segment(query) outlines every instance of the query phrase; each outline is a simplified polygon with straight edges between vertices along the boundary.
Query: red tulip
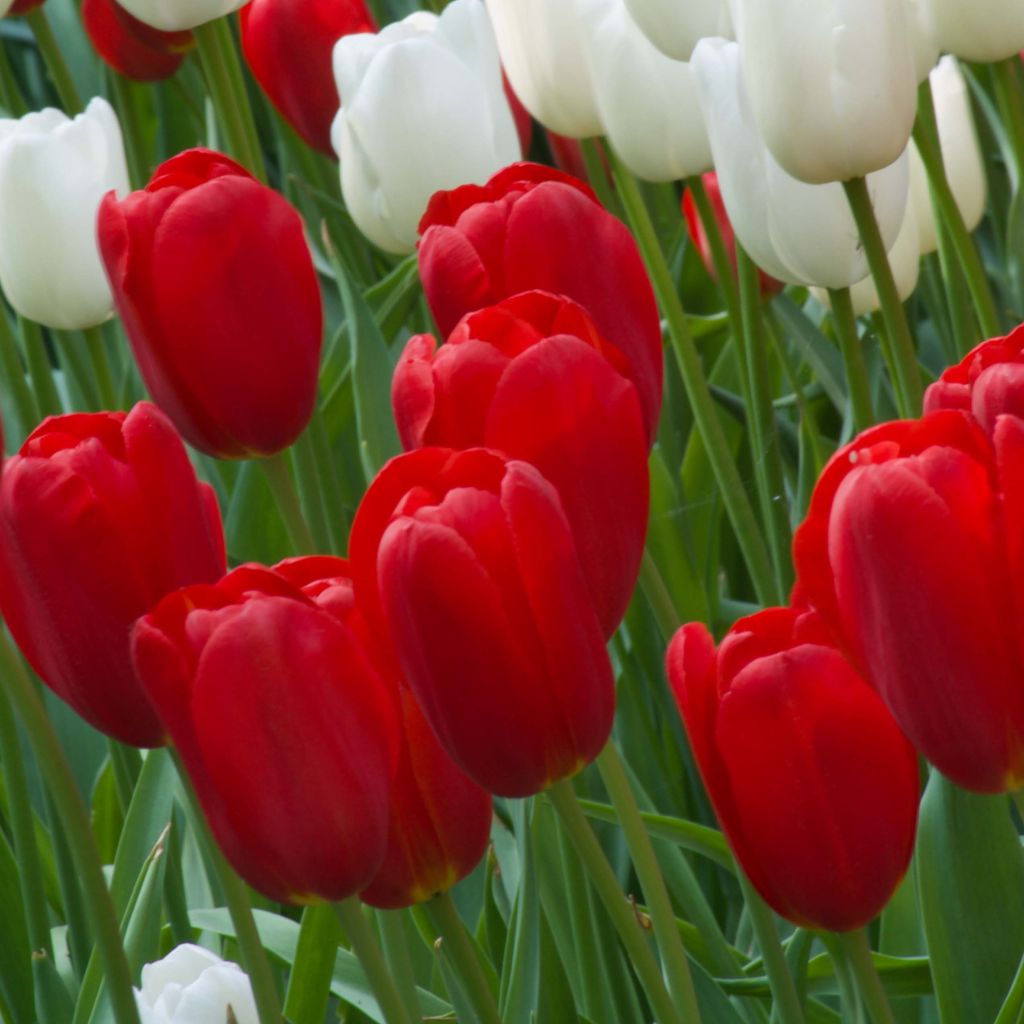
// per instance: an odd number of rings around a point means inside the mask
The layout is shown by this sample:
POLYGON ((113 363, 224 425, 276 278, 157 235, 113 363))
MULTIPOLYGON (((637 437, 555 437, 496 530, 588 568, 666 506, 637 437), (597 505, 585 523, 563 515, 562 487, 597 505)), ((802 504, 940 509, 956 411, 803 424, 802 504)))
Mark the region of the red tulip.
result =
POLYGON ((832 644, 823 625, 813 614, 775 607, 736 622, 718 649, 703 624, 688 624, 678 631, 667 652, 667 672, 702 776, 717 815, 740 864, 762 897, 781 915, 802 926, 841 932, 864 925, 883 908, 908 867, 914 843, 919 787, 916 755, 878 697, 832 644))
POLYGON ((653 440, 661 409, 663 362, 660 322, 654 296, 634 239, 623 224, 602 208, 587 185, 572 176, 538 165, 520 162, 496 173, 485 186, 469 185, 434 195, 420 224, 419 266, 427 299, 442 334, 448 335, 462 316, 525 290, 540 289, 569 297, 587 310, 602 336, 625 355, 630 377, 637 386, 649 440, 653 440))
POLYGON ((171 593, 134 626, 131 645, 137 671, 187 769, 215 837, 233 866, 252 886, 273 900, 300 903, 347 898, 362 889, 379 869, 386 849, 390 789, 397 758, 397 723, 392 699, 353 632, 279 575, 261 567, 243 565, 214 585, 197 585, 171 593))
POLYGON ((816 486, 806 520, 796 534, 794 549, 798 580, 793 599, 815 606, 832 625, 912 742, 944 773, 961 786, 984 793, 1016 788, 1024 781, 1024 633, 1019 609, 1024 608, 1024 421, 1008 415, 997 418, 992 443, 968 415, 944 409, 914 421, 891 422, 868 430, 833 456, 816 486))
POLYGON ((46 0, 15 0, 7 12, 7 16, 24 15, 41 6, 46 0))
POLYGON ((160 166, 146 188, 120 200, 111 192, 102 201, 98 217, 99 244, 117 306, 148 390, 189 442, 204 452, 225 458, 274 453, 291 444, 308 424, 315 402, 323 317, 319 287, 299 215, 279 194, 259 183, 237 164, 218 153, 199 149, 180 154, 160 166))
POLYGON ((0 489, 0 607, 17 643, 44 682, 93 726, 123 742, 148 747, 162 745, 165 734, 132 669, 128 640, 132 623, 171 590, 191 582, 213 582, 225 572, 224 540, 213 489, 198 482, 180 438, 163 415, 149 403, 140 403, 129 413, 74 414, 49 418, 30 435, 18 454, 5 461, 0 489))
POLYGON ((504 796, 528 796, 577 771, 598 754, 609 736, 614 710, 614 686, 603 637, 556 492, 533 467, 481 448, 460 452, 426 447, 391 460, 372 483, 357 512, 351 535, 351 557, 357 599, 371 621, 387 627, 402 670, 432 729, 452 759, 483 788, 504 796))
MULTIPOLYGON (((412 905, 449 889, 474 869, 488 846, 492 810, 490 796, 458 769, 439 745, 410 690, 393 679, 391 684, 400 708, 401 743, 398 767, 391 793, 391 812, 385 861, 360 898, 371 905, 384 908, 398 908, 412 905)), ((370 637, 368 626, 356 608, 348 561, 326 555, 288 559, 273 568, 355 632, 383 677, 394 659, 370 637)))
POLYGON ((433 336, 420 335, 410 339, 394 373, 392 400, 400 437, 407 451, 429 444, 457 448, 490 447, 534 465, 558 491, 600 622, 608 637, 617 629, 635 587, 646 533, 649 487, 645 430, 636 389, 621 371, 626 365, 621 353, 601 337, 585 310, 568 299, 536 291, 523 293, 463 318, 439 351, 433 336))
POLYGON ((332 70, 332 53, 335 42, 343 36, 356 33, 373 33, 377 31, 376 23, 364 0, 251 0, 240 12, 242 50, 252 73, 280 113, 309 146, 333 158, 334 154, 330 139, 330 127, 340 106, 332 70))
POLYGON ((139 81, 156 81, 169 77, 175 73, 194 43, 192 31, 166 32, 154 28, 134 17, 114 0, 82 0, 81 14, 85 30, 97 52, 108 65, 125 77, 139 81))

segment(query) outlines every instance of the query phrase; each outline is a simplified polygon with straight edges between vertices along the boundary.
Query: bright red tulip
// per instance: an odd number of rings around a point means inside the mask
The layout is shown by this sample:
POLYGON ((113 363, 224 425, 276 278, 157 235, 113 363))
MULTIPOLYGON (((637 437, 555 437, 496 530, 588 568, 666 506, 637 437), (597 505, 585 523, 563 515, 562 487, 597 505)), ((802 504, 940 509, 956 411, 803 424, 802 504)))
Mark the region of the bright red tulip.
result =
POLYGON ((182 153, 160 166, 147 187, 120 200, 110 192, 101 203, 98 218, 99 243, 114 297, 147 388, 190 443, 207 453, 225 458, 272 454, 291 444, 307 425, 315 404, 322 326, 321 294, 300 217, 286 200, 220 153, 198 149, 182 153))
POLYGON ((639 251, 629 230, 601 206, 588 186, 574 177, 540 165, 519 162, 499 171, 485 186, 469 185, 434 195, 420 224, 419 267, 427 298, 441 333, 447 336, 463 316, 525 290, 540 289, 571 298, 587 310, 603 337, 622 352, 640 397, 649 443, 656 432, 662 401, 663 355, 659 314, 639 251))
MULTIPOLYGON (((396 679, 391 683, 398 702, 401 739, 398 767, 391 793, 391 813, 386 854, 380 870, 361 895, 362 901, 381 908, 398 908, 412 905, 447 890, 473 870, 485 852, 489 841, 492 808, 490 796, 457 768, 438 743, 411 692, 396 679)), ((350 628, 364 643, 364 648, 383 677, 387 677, 394 658, 370 634, 370 630, 356 607, 348 561, 324 555, 288 559, 273 568, 350 628)))
POLYGON ((1017 788, 1024 782, 1024 634, 1020 610, 1024 606, 1024 421, 1010 415, 997 418, 991 443, 979 426, 962 412, 941 410, 917 420, 887 423, 866 431, 832 457, 815 488, 806 521, 796 533, 794 551, 798 580, 793 600, 816 607, 831 624, 911 740, 935 766, 960 785, 982 793, 1017 788))
POLYGON ((188 772, 214 834, 230 862, 251 885, 271 899, 294 903, 344 899, 360 891, 377 873, 386 849, 390 790, 397 759, 397 720, 392 698, 352 631, 278 574, 256 566, 242 566, 214 585, 196 585, 171 593, 134 626, 132 654, 140 678, 188 772))
POLYGON ((865 925, 883 908, 907 869, 913 848, 919 789, 916 755, 879 698, 833 645, 823 624, 813 614, 775 607, 736 622, 718 649, 703 624, 688 624, 678 631, 667 652, 667 672, 702 776, 717 815, 740 864, 760 894, 779 914, 802 926, 841 932, 865 925))
POLYGON ((626 363, 620 352, 601 337, 586 311, 569 299, 534 290, 465 316, 439 350, 433 336, 420 335, 410 339, 394 373, 392 401, 400 438, 407 451, 430 444, 455 448, 490 447, 534 465, 559 493, 600 622, 608 637, 617 629, 635 587, 643 550, 648 511, 647 439, 635 386, 622 373, 626 363))
POLYGON ((528 796, 577 771, 598 754, 609 736, 614 710, 614 685, 603 636, 556 492, 533 467, 481 448, 460 452, 426 447, 391 460, 372 483, 357 512, 351 535, 351 558, 358 602, 370 619, 388 629, 403 673, 433 730, 452 759, 482 787, 502 796, 528 796))
POLYGON ((189 50, 195 45, 192 31, 170 32, 160 31, 134 17, 114 0, 82 0, 81 14, 85 30, 97 52, 108 65, 125 77, 139 81, 156 81, 169 77, 175 73, 189 50))
POLYGON ((356 33, 373 33, 377 31, 376 23, 364 0, 251 0, 240 12, 242 50, 253 75, 284 118, 312 148, 333 157, 334 153, 330 139, 331 124, 340 107, 332 70, 332 53, 335 42, 343 36, 356 33))
POLYGON ((130 659, 129 636, 133 622, 172 589, 194 582, 213 582, 226 570, 221 522, 212 488, 198 482, 182 442, 163 414, 147 403, 140 403, 129 413, 74 414, 49 418, 30 435, 18 454, 5 461, 0 489, 0 607, 17 643, 43 681, 93 726, 125 743, 147 747, 162 745, 165 732, 137 681, 130 659))

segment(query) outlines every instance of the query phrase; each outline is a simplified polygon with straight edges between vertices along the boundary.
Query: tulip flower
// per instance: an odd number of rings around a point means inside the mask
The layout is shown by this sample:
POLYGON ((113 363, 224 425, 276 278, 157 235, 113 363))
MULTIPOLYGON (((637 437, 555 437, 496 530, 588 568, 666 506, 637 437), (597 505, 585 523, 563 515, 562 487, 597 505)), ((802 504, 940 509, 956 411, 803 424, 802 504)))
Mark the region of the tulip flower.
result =
POLYGON ((628 359, 628 373, 640 396, 649 442, 653 442, 661 409, 663 361, 660 320, 651 286, 636 244, 626 227, 601 207, 590 188, 576 178, 553 169, 525 163, 503 169, 482 187, 467 186, 434 196, 420 225, 419 268, 428 302, 442 335, 450 334, 462 316, 525 290, 540 289, 570 298, 586 309, 602 336, 628 359))
POLYGON ((636 389, 622 371, 624 357, 600 336, 586 311, 570 300, 534 290, 465 317, 439 350, 433 336, 419 335, 409 341, 394 373, 392 402, 400 438, 407 451, 429 444, 457 448, 490 447, 534 465, 559 493, 597 615, 607 637, 618 627, 636 584, 647 526, 648 500, 647 439, 636 389))
POLYGON ((252 73, 282 116, 311 147, 329 156, 334 154, 331 142, 331 126, 339 107, 332 71, 332 52, 337 39, 353 33, 374 33, 378 27, 364 0, 251 0, 240 12, 241 38, 243 53, 252 73))
POLYGON ((299 904, 348 898, 368 884, 380 867, 386 849, 390 790, 397 759, 397 720, 391 696, 353 632, 277 573, 257 566, 242 566, 214 585, 196 585, 172 592, 134 626, 132 656, 140 679, 181 757, 217 841, 239 874, 270 899, 299 904))
POLYGON ((929 0, 904 0, 908 5, 909 20, 917 81, 922 82, 926 79, 938 60, 940 49, 935 37, 935 32, 929 0))
POLYGON ((9 6, 5 13, 13 16, 26 14, 42 5, 46 0, 16 0, 12 3, 7 0, 9 6))
POLYGON ((334 48, 333 65, 341 106, 332 129, 332 142, 340 160, 342 195, 356 226, 378 247, 393 253, 411 253, 416 246, 417 225, 433 193, 469 182, 482 182, 500 168, 521 158, 514 121, 502 88, 501 66, 484 0, 453 0, 439 17, 420 11, 374 35, 359 34, 341 38, 334 48))
POLYGON ((599 135, 603 132, 583 44, 583 22, 573 0, 488 0, 487 6, 493 25, 502 64, 515 92, 531 115, 547 129, 575 139, 599 135))
POLYGON ((534 467, 484 449, 425 448, 390 460, 365 494, 352 526, 350 549, 357 600, 374 627, 387 631, 405 678, 439 741, 456 764, 484 789, 503 796, 529 796, 578 771, 598 754, 609 736, 614 710, 614 686, 602 632, 557 494, 534 467))
POLYGON ((129 635, 133 621, 173 589, 194 582, 213 582, 226 570, 221 522, 212 488, 198 482, 182 442, 167 419, 149 403, 140 403, 129 413, 73 414, 46 419, 4 465, 0 487, 0 608, 19 647, 46 684, 93 726, 125 743, 149 747, 162 744, 165 733, 136 679, 130 660, 129 635))
POLYGON ((83 113, 70 120, 62 111, 51 108, 16 119, 0 119, 0 223, 0 285, 16 312, 52 328, 79 329, 96 325, 112 316, 113 303, 95 238, 95 221, 101 198, 108 191, 128 192, 129 184, 122 138, 116 115, 105 99, 94 98, 83 113))
MULTIPOLYGON (((813 284, 831 288, 844 288, 862 279, 869 271, 859 234, 841 185, 810 185, 787 174, 772 155, 758 131, 740 66, 740 47, 735 43, 706 38, 697 45, 692 63, 709 133, 720 192, 737 237, 756 264, 771 276, 788 283, 813 284)), ((884 244, 891 249, 903 222, 908 190, 908 158, 904 154, 894 164, 868 177, 868 185, 884 244)))
POLYGON ((673 0, 625 0, 625 4, 633 20, 652 43, 667 56, 678 61, 689 61, 696 43, 704 36, 734 38, 728 4, 723 0, 691 0, 683 5, 673 0))
POLYGON ((249 0, 118 0, 125 9, 137 19, 154 28, 167 32, 178 32, 191 29, 226 15, 242 7, 249 0))
POLYGON ((383 863, 370 885, 360 894, 362 900, 374 906, 393 909, 413 905, 449 889, 474 869, 486 850, 489 839, 492 810, 491 797, 464 774, 446 754, 431 731, 415 698, 396 674, 393 653, 373 634, 355 602, 348 561, 330 556, 309 556, 287 559, 273 569, 299 587, 319 605, 353 630, 381 675, 390 681, 398 707, 401 741, 398 767, 391 793, 387 851, 383 863))
POLYGON ((1024 48, 1024 7, 1015 0, 971 0, 970 4, 957 0, 924 0, 929 9, 936 41, 940 49, 967 61, 980 62, 994 62, 1013 57, 1024 48))
POLYGON ((86 32, 96 51, 108 65, 123 76, 138 81, 156 81, 169 77, 175 73, 194 43, 191 31, 165 32, 155 29, 134 17, 116 0, 82 0, 81 15, 86 32))
POLYGON ((864 0, 860 3, 822 5, 815 0, 735 0, 732 12, 752 114, 767 147, 782 168, 800 181, 816 184, 846 180, 880 170, 895 162, 908 144, 916 111, 916 74, 909 13, 904 0, 864 0))
POLYGON ((118 307, 147 389, 189 442, 202 451, 225 458, 272 454, 290 445, 306 427, 315 404, 322 326, 320 289, 299 215, 283 197, 256 181, 241 167, 219 153, 198 149, 182 153, 158 167, 147 187, 120 201, 109 193, 100 206, 98 225, 100 248, 118 307))
POLYGON ((836 648, 814 614, 773 607, 736 622, 717 650, 705 626, 694 622, 678 630, 666 655, 667 674, 712 804, 740 865, 765 901, 782 916, 803 927, 844 932, 864 925, 882 910, 907 869, 914 845, 919 787, 916 755, 881 701, 836 648))
POLYGON ((1024 474, 1024 422, 1011 415, 997 416, 991 442, 971 418, 958 411, 940 410, 918 420, 890 422, 866 431, 832 456, 814 490, 807 518, 795 536, 794 554, 798 577, 794 600, 815 607, 830 623, 914 745, 945 775, 968 790, 995 793, 1024 784, 1024 665, 1018 609, 1024 596, 1021 549, 1024 508, 1019 482, 1024 474))
POLYGON ((689 64, 664 56, 644 35, 631 18, 623 0, 572 0, 579 7, 584 47, 591 71, 592 87, 605 135, 630 172, 647 181, 673 181, 709 170, 712 165, 710 148, 689 64))
POLYGON ((163 959, 143 966, 141 974, 141 988, 134 991, 141 1024, 224 1024, 227 1020, 240 1024, 257 1024, 258 1016, 249 978, 236 964, 224 961, 208 950, 194 944, 184 944, 176 947, 163 959))

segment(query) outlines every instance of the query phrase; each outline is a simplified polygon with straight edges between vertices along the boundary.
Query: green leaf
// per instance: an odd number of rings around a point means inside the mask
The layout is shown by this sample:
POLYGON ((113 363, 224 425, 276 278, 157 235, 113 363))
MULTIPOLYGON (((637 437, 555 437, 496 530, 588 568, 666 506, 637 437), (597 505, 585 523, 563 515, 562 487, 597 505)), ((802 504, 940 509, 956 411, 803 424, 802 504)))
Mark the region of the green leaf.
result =
POLYGON ((841 355, 837 349, 788 296, 780 293, 766 309, 770 309, 781 323, 785 334, 794 344, 805 360, 811 367, 817 380, 821 383, 831 402, 840 413, 844 413, 848 401, 841 355))
POLYGON ((30 956, 30 947, 19 881, 18 864, 4 835, 0 831, 0 906, 4 907, 4 923, 0 931, 0 992, 12 1015, 14 1024, 32 1024, 34 1017, 33 975, 30 956))

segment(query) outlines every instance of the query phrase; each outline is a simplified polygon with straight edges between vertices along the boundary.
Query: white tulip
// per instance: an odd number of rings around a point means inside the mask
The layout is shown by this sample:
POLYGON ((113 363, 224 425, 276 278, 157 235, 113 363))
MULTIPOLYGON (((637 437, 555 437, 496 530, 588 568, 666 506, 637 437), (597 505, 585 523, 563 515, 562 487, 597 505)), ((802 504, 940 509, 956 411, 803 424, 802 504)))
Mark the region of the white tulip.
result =
POLYGON ((483 183, 499 169, 521 158, 513 117, 502 89, 501 68, 491 26, 482 0, 453 0, 439 17, 421 11, 374 34, 358 34, 341 37, 333 52, 334 74, 342 105, 332 127, 332 142, 339 157, 342 194, 357 227, 380 248, 397 254, 414 251, 418 224, 433 193, 468 183, 483 183))
POLYGON ((1012 57, 1024 48, 1024 4, 1019 0, 925 0, 930 8, 937 43, 942 51, 951 53, 965 60, 979 62, 994 62, 1012 57))
MULTIPOLYGON (((770 275, 787 282, 837 288, 849 286, 865 276, 868 263, 844 192, 840 184, 809 185, 792 177, 781 168, 759 135, 744 85, 738 44, 718 39, 704 39, 696 47, 692 63, 711 144, 721 194, 735 234, 754 262, 770 275)), ((868 176, 868 188, 886 247, 893 245, 902 223, 907 200, 908 160, 905 154, 888 167, 868 176)))
POLYGON ((744 76, 754 116, 769 150, 788 173, 808 183, 844 181, 891 165, 905 149, 915 119, 917 83, 907 6, 894 0, 733 0, 733 19, 741 49, 744 76))
POLYGON ((226 962, 207 950, 195 945, 187 944, 176 947, 165 959, 144 966, 142 970, 142 987, 134 993, 142 1024, 225 1024, 229 1007, 237 1024, 258 1024, 258 1016, 248 976, 234 963, 226 962))
POLYGON ((194 28, 228 14, 244 6, 250 0, 117 0, 118 4, 142 22, 163 31, 181 31, 194 28))
POLYGON ((602 129, 582 41, 582 29, 577 11, 572 0, 487 0, 504 70, 514 91, 529 113, 547 129, 572 138, 584 138, 601 134, 602 129))
POLYGON ((109 318, 113 310, 112 296, 98 249, 95 225, 100 199, 111 190, 126 194, 129 183, 122 138, 116 115, 105 99, 93 98, 85 112, 72 119, 53 107, 15 119, 0 119, 0 286, 16 311, 47 326, 66 330, 91 327, 109 318))
POLYGON ((722 0, 624 0, 633 19, 652 44, 668 56, 676 60, 689 61, 693 50, 700 38, 712 36, 733 38, 732 24, 727 3, 722 0))
POLYGON ((634 23, 623 0, 576 0, 597 104, 604 131, 614 150, 634 174, 647 181, 671 181, 705 172, 712 167, 710 148, 690 65, 667 57, 653 46, 634 23))
POLYGON ((935 37, 935 30, 929 0, 905 0, 908 4, 909 19, 914 57, 916 78, 919 83, 926 79, 939 58, 940 49, 935 37))

